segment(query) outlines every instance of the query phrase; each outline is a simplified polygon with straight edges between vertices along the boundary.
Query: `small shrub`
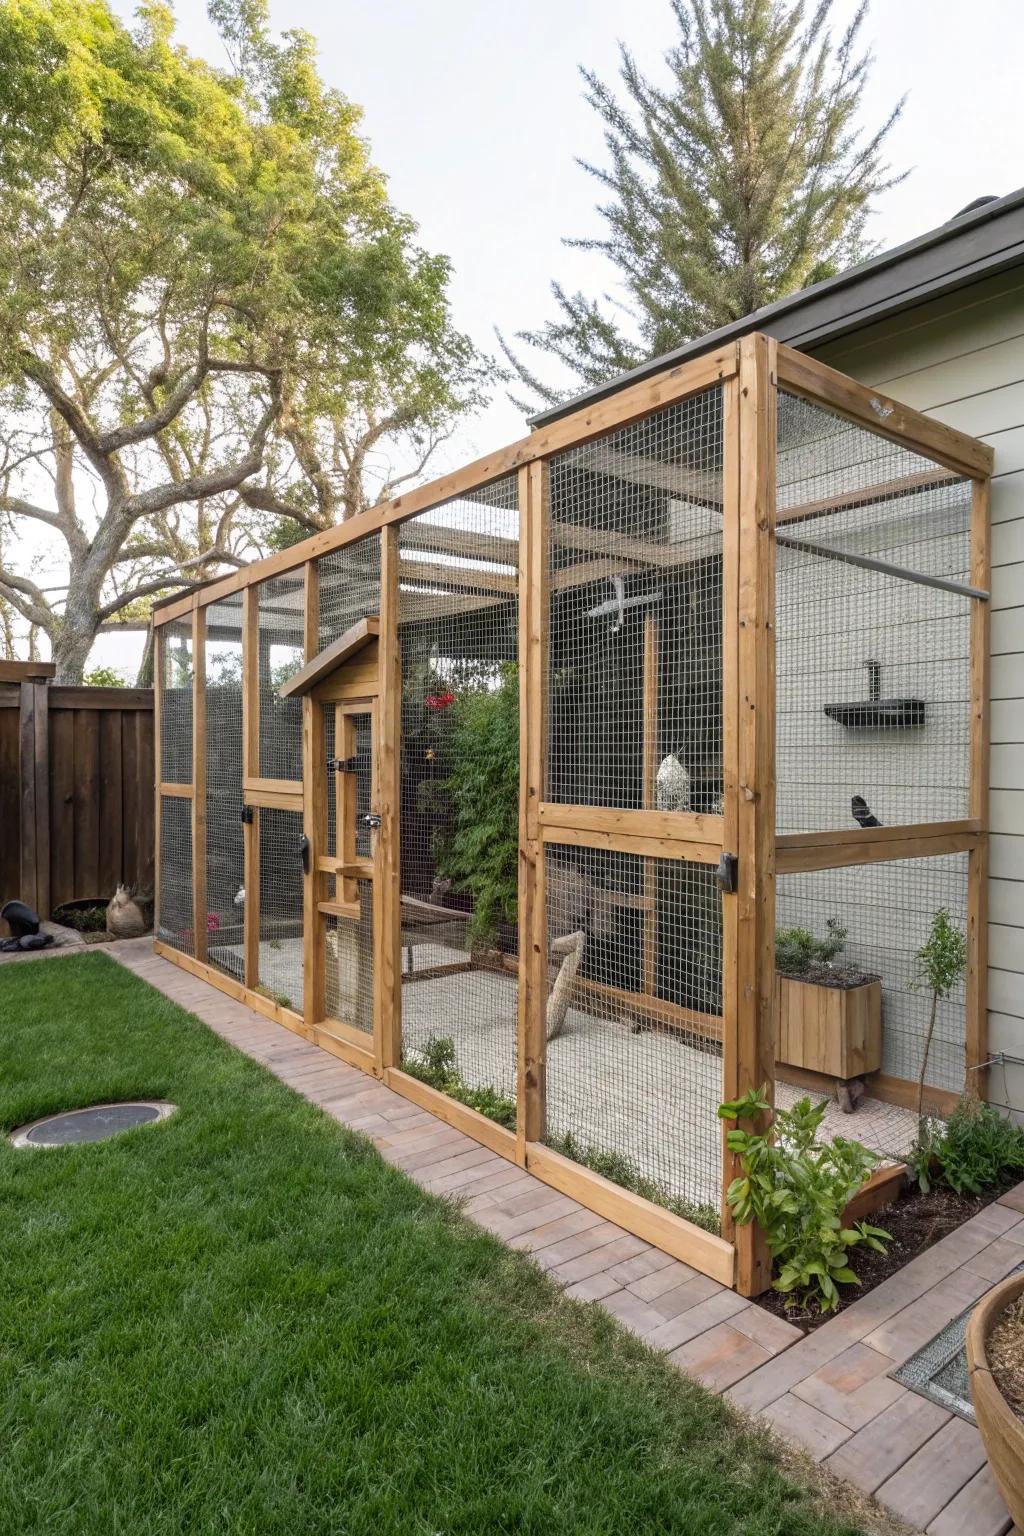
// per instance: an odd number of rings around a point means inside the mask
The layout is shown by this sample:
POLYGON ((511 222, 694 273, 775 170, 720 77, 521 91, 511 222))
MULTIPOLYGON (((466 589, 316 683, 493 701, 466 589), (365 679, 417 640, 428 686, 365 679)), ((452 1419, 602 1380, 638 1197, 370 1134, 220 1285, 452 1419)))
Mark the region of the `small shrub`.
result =
POLYGON ((422 1049, 421 1058, 404 1057, 402 1067, 405 1072, 457 1101, 462 1103, 509 1129, 516 1129, 516 1101, 504 1097, 492 1086, 474 1088, 467 1084, 458 1069, 455 1044, 451 1037, 431 1037, 422 1049))
POLYGON ((742 1098, 719 1105, 719 1118, 738 1123, 727 1134, 727 1145, 740 1159, 741 1173, 730 1185, 726 1196, 736 1222, 743 1226, 756 1219, 764 1232, 777 1272, 773 1287, 788 1296, 787 1305, 831 1311, 839 1305, 838 1285, 860 1283, 850 1263, 851 1250, 861 1244, 882 1253, 891 1235, 862 1221, 844 1228, 841 1219, 848 1202, 860 1191, 878 1160, 874 1154, 858 1142, 837 1138, 821 1144, 815 1138, 825 1112, 827 1100, 814 1107, 807 1096, 788 1110, 778 1110, 768 1131, 743 1129, 741 1122, 757 1123, 770 1109, 763 1092, 751 1090, 742 1098))
POLYGON ((965 935, 951 919, 947 909, 939 908, 934 915, 927 939, 917 954, 917 974, 910 984, 911 990, 926 990, 931 992, 930 1016, 922 1056, 918 1085, 917 1115, 918 1119, 918 1139, 922 1138, 924 1123, 923 1107, 928 1060, 936 1023, 938 1002, 948 997, 966 969, 967 952, 965 935))
POLYGON ((572 1134, 568 1132, 559 1137, 548 1137, 547 1144, 553 1150, 630 1191, 715 1234, 720 1232, 720 1220, 718 1210, 711 1204, 693 1202, 671 1195, 654 1180, 645 1175, 624 1155, 581 1144, 572 1134))
POLYGON ((847 930, 841 926, 836 918, 829 918, 826 925, 827 937, 818 940, 807 928, 795 927, 778 931, 775 940, 776 969, 781 974, 792 979, 814 979, 819 972, 831 968, 833 960, 845 949, 847 930))
POLYGON ((964 1096, 946 1123, 924 1120, 909 1161, 923 1191, 928 1191, 933 1177, 959 1194, 979 1194, 999 1186, 1010 1177, 1024 1172, 1024 1128, 1008 1120, 993 1107, 976 1098, 964 1096))

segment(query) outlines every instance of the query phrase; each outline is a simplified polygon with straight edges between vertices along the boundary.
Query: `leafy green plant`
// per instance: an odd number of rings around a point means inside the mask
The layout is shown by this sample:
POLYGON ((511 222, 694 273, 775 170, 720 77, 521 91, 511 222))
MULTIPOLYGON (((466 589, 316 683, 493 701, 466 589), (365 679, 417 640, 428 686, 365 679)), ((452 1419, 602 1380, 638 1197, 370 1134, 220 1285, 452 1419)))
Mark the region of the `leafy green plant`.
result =
POLYGON ((712 1204, 692 1202, 669 1194, 660 1184, 642 1173, 631 1160, 619 1153, 606 1151, 583 1144, 567 1131, 563 1136, 547 1138, 547 1145, 562 1155, 640 1196, 713 1233, 720 1232, 720 1220, 718 1210, 712 1204))
POLYGON ((800 979, 812 973, 817 966, 829 965, 844 949, 847 937, 847 931, 836 918, 829 918, 826 925, 827 937, 819 940, 808 930, 797 926, 777 932, 775 942, 776 968, 781 974, 791 978, 800 979))
POLYGON ((838 1285, 860 1283, 850 1263, 851 1250, 861 1244, 882 1253, 891 1235, 863 1221, 844 1228, 841 1218, 849 1202, 863 1186, 877 1162, 876 1155, 859 1143, 838 1137, 827 1143, 816 1140, 828 1101, 814 1106, 807 1096, 788 1110, 778 1110, 769 1129, 760 1128, 770 1107, 763 1091, 751 1090, 741 1098, 719 1105, 719 1118, 737 1123, 727 1134, 727 1147, 739 1157, 741 1172, 730 1184, 726 1198, 737 1224, 744 1225, 756 1220, 762 1228, 777 1271, 773 1287, 788 1296, 787 1306, 819 1307, 824 1313, 838 1307, 838 1285))
POLYGON ((123 675, 113 667, 101 666, 92 669, 84 674, 83 681, 84 685, 92 687, 111 687, 124 688, 128 686, 123 675))
POLYGON ((454 1040, 450 1037, 430 1037, 421 1050, 421 1058, 403 1057, 403 1071, 509 1129, 516 1129, 516 1105, 514 1100, 504 1097, 492 1086, 474 1088, 467 1084, 459 1071, 454 1040))
POLYGON ((909 1163, 923 1191, 927 1192, 934 1177, 959 1194, 978 1194, 998 1186, 1010 1176, 1024 1173, 1024 1127, 1014 1124, 995 1108, 972 1096, 964 1096, 945 1124, 926 1119, 918 1134, 909 1163))
POLYGON ((938 1002, 947 998, 966 970, 967 957, 966 940, 962 931, 952 920, 947 910, 941 907, 934 914, 927 939, 916 955, 918 970, 910 984, 911 990, 926 990, 931 992, 931 1006, 918 1083, 917 1113, 919 1139, 922 1131, 924 1118, 923 1107, 928 1060, 936 1023, 938 1002))
POLYGON ((450 745, 451 771, 447 783, 454 811, 454 825, 439 854, 439 873, 451 878, 456 888, 472 895, 474 907, 468 930, 471 941, 482 946, 492 944, 501 921, 514 921, 517 910, 519 750, 519 705, 517 668, 511 664, 503 668, 498 686, 460 693, 450 706, 453 724, 450 745))
POLYGON ((71 910, 61 914, 59 920, 62 925, 83 933, 92 933, 105 932, 107 923, 105 904, 96 906, 71 910))

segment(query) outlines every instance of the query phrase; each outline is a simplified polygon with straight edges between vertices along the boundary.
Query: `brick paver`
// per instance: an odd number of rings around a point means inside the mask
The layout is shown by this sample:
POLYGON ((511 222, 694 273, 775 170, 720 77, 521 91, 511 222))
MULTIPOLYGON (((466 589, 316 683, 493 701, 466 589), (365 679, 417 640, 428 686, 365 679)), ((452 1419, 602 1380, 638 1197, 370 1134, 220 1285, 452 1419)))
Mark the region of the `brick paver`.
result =
POLYGON ((761 1417, 832 1470, 880 1499, 911 1525, 931 1536, 1004 1536, 1011 1524, 987 1467, 977 1429, 893 1381, 888 1372, 1024 1258, 1024 1183, 836 1317, 808 1335, 579 1205, 383 1086, 153 954, 149 939, 117 943, 108 952, 342 1123, 371 1137, 384 1157, 429 1191, 458 1201, 465 1213, 541 1265, 575 1298, 595 1302, 681 1368, 761 1417))

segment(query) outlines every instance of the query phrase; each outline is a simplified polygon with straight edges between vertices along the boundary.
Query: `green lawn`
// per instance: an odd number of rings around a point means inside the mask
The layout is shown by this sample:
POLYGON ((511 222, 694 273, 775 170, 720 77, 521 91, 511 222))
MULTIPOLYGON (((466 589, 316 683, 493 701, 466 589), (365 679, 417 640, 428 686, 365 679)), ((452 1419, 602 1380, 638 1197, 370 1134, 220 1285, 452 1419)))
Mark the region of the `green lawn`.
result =
POLYGON ((0 1531, 142 1536, 146 1533, 424 1536, 494 1532, 797 1536, 858 1529, 783 1478, 762 1435, 742 1429, 723 1406, 622 1333, 595 1308, 566 1303, 541 1273, 383 1163, 365 1140, 348 1133, 104 954, 0 967, 0 1125, 5 1129, 59 1108, 131 1096, 167 1097, 181 1107, 169 1121, 94 1147, 19 1152, 0 1142, 0 1531))

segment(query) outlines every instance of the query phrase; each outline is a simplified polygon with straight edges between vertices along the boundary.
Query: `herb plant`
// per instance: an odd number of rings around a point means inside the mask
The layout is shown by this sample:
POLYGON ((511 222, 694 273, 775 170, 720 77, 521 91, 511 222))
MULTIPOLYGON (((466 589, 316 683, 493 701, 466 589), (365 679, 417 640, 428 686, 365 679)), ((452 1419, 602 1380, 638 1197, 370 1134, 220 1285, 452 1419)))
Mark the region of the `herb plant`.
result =
POLYGON ((794 979, 800 979, 809 975, 818 967, 829 965, 844 949, 848 932, 836 918, 829 918, 826 925, 827 937, 818 940, 808 929, 797 927, 780 930, 776 935, 775 944, 776 968, 781 974, 794 979))
POLYGON ((777 1272, 772 1286, 788 1296, 786 1307, 818 1308, 827 1313, 839 1304, 838 1285, 860 1283, 850 1263, 851 1251, 860 1244, 883 1253, 890 1234, 863 1221, 844 1228, 841 1218, 847 1205, 863 1186, 877 1162, 877 1157, 860 1143, 839 1138, 819 1143, 815 1138, 825 1113, 827 1100, 815 1106, 807 1096, 788 1110, 778 1110, 768 1130, 759 1129, 769 1108, 763 1091, 751 1090, 741 1098, 719 1105, 719 1118, 737 1123, 727 1134, 727 1147, 739 1157, 741 1174, 730 1183, 726 1198, 737 1224, 744 1225, 756 1220, 763 1230, 777 1272))
POLYGON ((999 1186, 1009 1177, 1024 1174, 1024 1127, 1014 1124, 994 1107, 973 1096, 964 1096, 945 1124, 926 1119, 909 1159, 910 1165, 923 1191, 930 1189, 933 1176, 960 1195, 977 1194, 999 1186))
POLYGON ((458 1067, 454 1040, 450 1037, 430 1037, 422 1049, 422 1059, 403 1057, 402 1068, 406 1073, 475 1110, 509 1129, 516 1129, 516 1101, 504 1097, 493 1087, 474 1088, 466 1083, 458 1067))

